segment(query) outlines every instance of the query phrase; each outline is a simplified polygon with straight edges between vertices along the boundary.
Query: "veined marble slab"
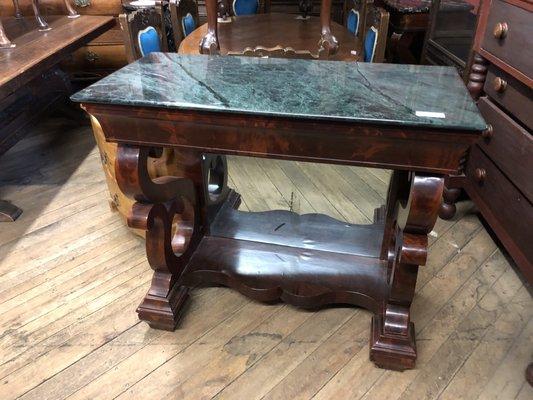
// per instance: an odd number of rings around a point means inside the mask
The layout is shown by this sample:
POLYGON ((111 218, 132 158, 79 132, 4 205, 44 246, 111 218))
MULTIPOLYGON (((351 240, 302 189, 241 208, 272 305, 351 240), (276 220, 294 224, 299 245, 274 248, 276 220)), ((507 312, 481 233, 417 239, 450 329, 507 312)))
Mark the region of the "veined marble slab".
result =
POLYGON ((454 67, 366 63, 225 56, 193 56, 170 53, 153 53, 148 56, 127 66, 72 96, 72 100, 76 102, 225 112, 305 119, 326 119, 350 122, 483 131, 487 126, 454 67))

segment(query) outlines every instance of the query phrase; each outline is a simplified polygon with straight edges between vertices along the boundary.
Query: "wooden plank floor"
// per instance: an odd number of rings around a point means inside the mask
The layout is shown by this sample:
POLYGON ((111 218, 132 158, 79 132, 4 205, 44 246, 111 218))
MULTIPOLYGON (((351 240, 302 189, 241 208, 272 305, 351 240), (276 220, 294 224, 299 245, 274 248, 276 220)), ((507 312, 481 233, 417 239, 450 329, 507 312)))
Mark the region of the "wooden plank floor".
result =
MULTIPOLYGON (((368 359, 368 340, 371 314, 363 309, 340 307, 311 312, 284 305, 260 305, 226 288, 210 288, 194 291, 178 330, 174 333, 152 330, 138 321, 135 309, 147 289, 151 275, 141 240, 129 232, 108 206, 106 188, 97 150, 86 120, 49 119, 0 159, 0 197, 22 206, 25 214, 14 224, 0 224, 0 399, 175 399, 533 399, 533 390, 524 380, 524 370, 533 357, 533 303, 527 288, 488 234, 469 203, 462 203, 454 221, 439 220, 432 234, 428 265, 421 268, 412 315, 416 325, 419 356, 416 369, 402 373, 377 369, 368 359)), ((243 210, 291 209, 300 213, 320 212, 348 222, 369 223, 374 208, 384 201, 389 171, 230 157, 230 184, 243 195, 243 210)))

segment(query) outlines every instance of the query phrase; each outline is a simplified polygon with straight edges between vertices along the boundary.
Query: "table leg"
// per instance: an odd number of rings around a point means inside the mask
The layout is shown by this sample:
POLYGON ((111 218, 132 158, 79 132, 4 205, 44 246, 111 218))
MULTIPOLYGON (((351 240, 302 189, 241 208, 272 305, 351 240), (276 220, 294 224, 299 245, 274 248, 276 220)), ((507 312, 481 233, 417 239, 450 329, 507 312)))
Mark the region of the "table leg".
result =
POLYGON ((32 5, 35 17, 39 26, 39 31, 46 31, 51 30, 51 29, 48 24, 42 16, 41 17, 39 6, 39 1, 37 0, 32 0, 32 5))
POLYGON ((140 319, 148 322, 151 327, 174 331, 189 290, 177 282, 191 256, 194 252, 201 238, 208 229, 210 215, 227 194, 227 174, 225 158, 221 156, 202 155, 193 151, 181 151, 178 157, 183 171, 183 177, 163 177, 152 179, 148 172, 148 157, 160 157, 163 149, 154 149, 124 145, 118 145, 115 169, 117 181, 121 190, 136 201, 133 206, 128 219, 128 225, 132 228, 146 230, 146 249, 148 261, 154 273, 150 289, 137 310, 140 319))
POLYGON ((68 18, 74 19, 80 17, 80 15, 74 8, 70 3, 70 0, 64 0, 68 13, 68 18))
POLYGON ((401 370, 414 367, 416 356, 416 347, 413 323, 410 320, 410 308, 415 289, 418 267, 426 263, 428 241, 427 236, 434 227, 440 208, 444 182, 443 178, 395 170, 391 178, 386 209, 384 239, 382 249, 381 258, 388 261, 388 279, 389 291, 387 300, 383 304, 382 311, 373 317, 370 349, 370 358, 380 367, 401 370))
POLYGON ((22 214, 22 210, 11 203, 3 200, 0 200, 0 222, 13 222, 22 214))
POLYGON ((0 49, 7 48, 14 48, 15 46, 15 44, 10 41, 6 34, 2 23, 0 19, 0 49))
POLYGON ((320 15, 321 25, 321 37, 319 43, 319 50, 325 50, 328 55, 334 55, 338 50, 338 41, 332 33, 330 28, 331 16, 331 0, 322 0, 321 7, 320 15))
POLYGON ((220 49, 218 38, 217 27, 217 0, 205 0, 206 9, 207 17, 207 31, 206 35, 202 39, 200 46, 200 54, 217 54, 220 49))

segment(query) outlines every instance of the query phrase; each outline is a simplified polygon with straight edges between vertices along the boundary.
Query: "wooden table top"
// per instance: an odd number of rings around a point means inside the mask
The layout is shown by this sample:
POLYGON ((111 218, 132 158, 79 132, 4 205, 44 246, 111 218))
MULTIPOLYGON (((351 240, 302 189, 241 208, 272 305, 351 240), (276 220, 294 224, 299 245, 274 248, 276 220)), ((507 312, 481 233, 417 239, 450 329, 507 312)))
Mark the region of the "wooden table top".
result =
MULTIPOLYGON (((230 22, 218 24, 218 35, 221 48, 221 55, 230 52, 239 52, 248 47, 254 48, 259 45, 270 49, 277 46, 290 47, 296 50, 309 50, 316 54, 318 50, 318 44, 321 32, 320 18, 312 17, 306 20, 299 19, 299 15, 272 13, 235 17, 230 22)), ((331 21, 331 29, 339 43, 339 52, 328 59, 346 61, 357 61, 361 59, 360 55, 362 47, 360 41, 343 26, 331 21)), ((208 29, 206 23, 194 31, 183 40, 177 53, 186 54, 199 54, 199 44, 208 29)))
POLYGON ((39 31, 35 19, 30 17, 19 20, 13 18, 3 18, 2 21, 7 35, 17 47, 9 49, 0 49, 0 64, 2 73, 0 75, 0 99, 26 83, 36 75, 58 63, 69 54, 113 26, 114 18, 110 16, 89 16, 83 15, 72 20, 66 16, 46 16, 46 19, 52 30, 44 32, 39 31))

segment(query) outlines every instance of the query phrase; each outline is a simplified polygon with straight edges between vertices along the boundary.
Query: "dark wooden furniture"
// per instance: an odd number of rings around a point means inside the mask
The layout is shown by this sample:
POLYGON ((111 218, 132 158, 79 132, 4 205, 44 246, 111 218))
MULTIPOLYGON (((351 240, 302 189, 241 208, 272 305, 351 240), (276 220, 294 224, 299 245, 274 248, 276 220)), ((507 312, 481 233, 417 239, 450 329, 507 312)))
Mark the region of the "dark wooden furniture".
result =
POLYGON ((468 68, 473 41, 477 18, 474 6, 465 0, 434 0, 431 7, 430 13, 428 31, 427 29, 422 56, 422 63, 437 65, 446 65, 455 66, 462 76, 468 68))
MULTIPOLYGON (((306 51, 319 58, 320 50, 317 37, 320 37, 321 23, 317 17, 311 17, 306 20, 299 19, 297 15, 271 13, 248 16, 234 17, 231 23, 220 23, 218 27, 218 34, 220 46, 220 54, 237 53, 243 53, 247 49, 255 49, 275 52, 306 51)), ((361 60, 361 42, 341 25, 334 22, 331 25, 333 34, 339 39, 339 48, 335 55, 326 57, 331 60, 337 60, 352 61, 361 60)), ((182 54, 199 54, 200 52, 198 44, 206 34, 209 29, 205 23, 184 39, 179 48, 178 52, 182 54)))
POLYGON ((471 156, 463 175, 448 178, 442 217, 451 218, 455 212, 455 202, 460 193, 460 188, 464 188, 529 282, 533 282, 533 138, 531 133, 533 128, 533 46, 529 45, 533 36, 533 5, 526 1, 483 0, 479 12, 479 21, 475 36, 473 64, 469 76, 468 87, 473 97, 478 100, 479 109, 489 124, 489 129, 483 134, 483 138, 471 151, 471 156))
POLYGON ((368 4, 365 11, 364 33, 363 44, 363 53, 362 57, 365 62, 384 62, 385 58, 385 51, 387 43, 387 39, 389 24, 389 13, 383 8, 374 6, 373 4, 368 4))
MULTIPOLYGON (((67 73, 71 80, 82 81, 89 81, 98 79, 122 67, 127 63, 122 32, 118 20, 118 15, 123 12, 121 0, 69 0, 76 13, 82 15, 105 16, 112 16, 115 20, 114 26, 93 39, 75 51, 61 62, 61 69, 67 73)), ((65 5, 65 0, 39 0, 39 6, 42 17, 49 21, 49 16, 60 15, 68 15, 68 11, 65 5)), ((3 17, 15 15, 16 11, 12 0, 0 0, 0 11, 3 17)), ((31 0, 20 1, 20 11, 26 18, 32 15, 31 0)))
POLYGON ((427 241, 440 209, 444 174, 457 172, 469 146, 474 143, 486 126, 454 68, 361 63, 231 57, 209 57, 154 53, 73 96, 102 127, 106 140, 119 144, 115 170, 120 189, 136 201, 128 217, 129 226, 146 231, 147 258, 154 271, 151 287, 138 309, 139 317, 155 328, 174 330, 190 288, 202 284, 224 284, 260 301, 282 300, 305 308, 337 303, 360 305, 374 312, 369 356, 381 367, 397 369, 413 368, 416 357, 415 337, 409 309, 414 293, 418 266, 426 264, 427 241), (226 154, 366 166, 394 169, 386 206, 376 209, 374 225, 355 226, 319 214, 299 215, 285 211, 250 213, 236 211, 240 196, 228 188, 225 158, 226 154), (182 172, 181 176, 150 179, 147 159, 162 155, 162 147, 176 148, 182 172))
MULTIPOLYGON (((320 14, 320 31, 318 37, 318 46, 317 53, 324 52, 329 56, 333 56, 339 49, 338 41, 331 31, 331 0, 322 0, 320 14)), ((217 0, 206 0, 207 30, 199 45, 200 53, 205 54, 218 54, 220 51, 220 44, 218 36, 217 9, 217 0)), ((250 47, 254 47, 260 43, 255 43, 250 47)), ((288 40, 294 40, 291 36, 288 40)), ((281 47, 286 47, 283 43, 281 47)), ((277 42, 276 46, 281 44, 277 42)), ((286 35, 288 33, 282 32, 286 35)))
POLYGON ((423 46, 425 34, 428 24, 429 7, 432 0, 375 0, 375 3, 384 7, 390 13, 389 36, 389 41, 387 45, 387 58, 389 62, 409 64, 419 64, 423 46))
POLYGON ((165 25, 165 21, 163 15, 163 7, 160 3, 153 6, 134 9, 128 12, 119 15, 119 20, 124 36, 124 41, 127 59, 130 63, 142 57, 152 51, 168 51, 168 45, 165 25), (157 43, 153 43, 150 39, 157 39, 157 43), (143 35, 148 39, 143 41, 143 35))
MULTIPOLYGON (((25 134, 29 126, 38 120, 56 102, 65 98, 71 92, 69 80, 57 65, 76 50, 112 26, 114 20, 110 17, 83 16, 73 19, 63 16, 49 16, 47 20, 51 30, 45 34, 38 30, 38 22, 32 18, 28 19, 19 19, 14 17, 3 19, 6 33, 16 47, 0 49, 0 63, 2 70, 0 77, 0 155, 6 151, 25 134)), ((0 221, 11 221, 20 215, 20 211, 5 203, 0 208, 0 221)))

